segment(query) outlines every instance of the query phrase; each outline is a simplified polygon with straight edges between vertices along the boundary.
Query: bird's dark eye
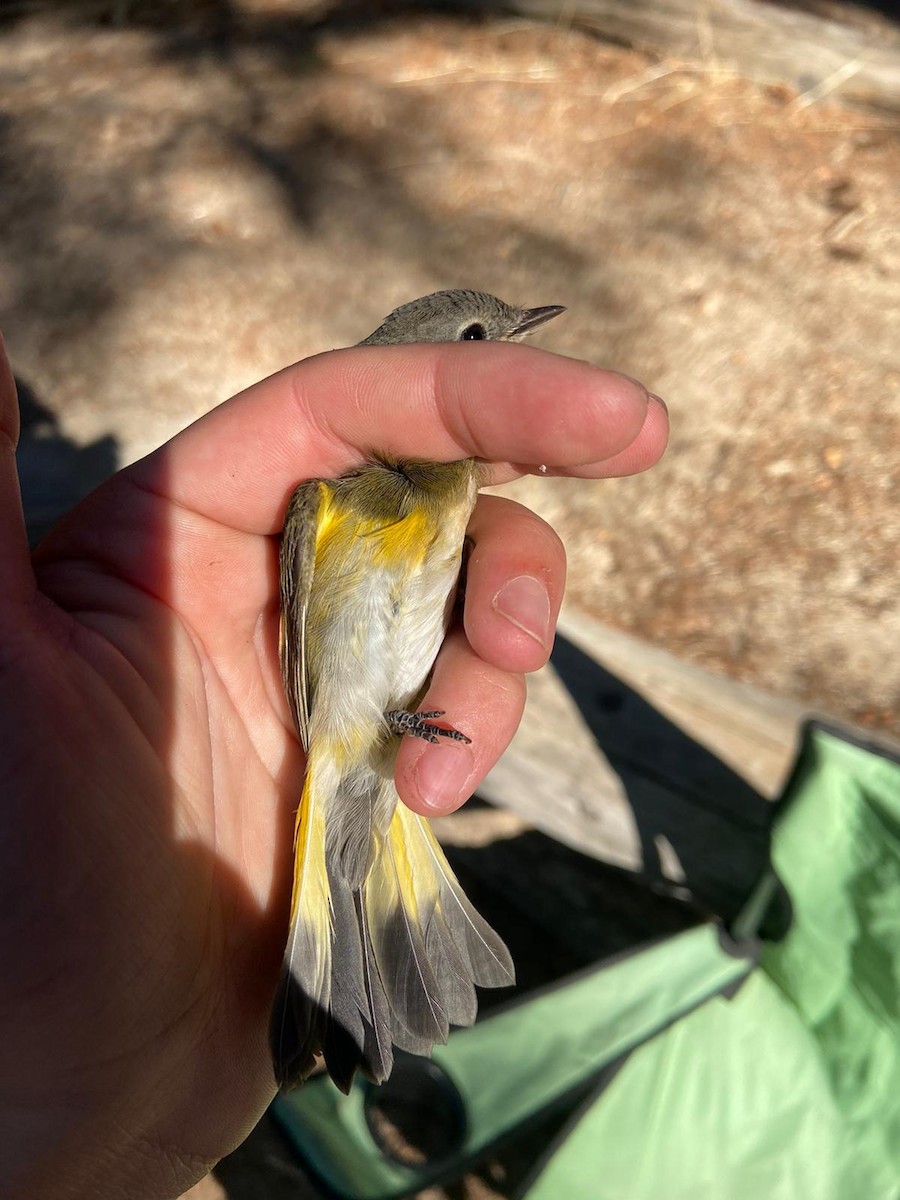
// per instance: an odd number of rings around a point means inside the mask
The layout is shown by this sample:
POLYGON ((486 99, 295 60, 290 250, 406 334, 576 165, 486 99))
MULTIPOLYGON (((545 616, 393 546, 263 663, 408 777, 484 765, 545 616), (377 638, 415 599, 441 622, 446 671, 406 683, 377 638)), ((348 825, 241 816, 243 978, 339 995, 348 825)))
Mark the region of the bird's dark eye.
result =
POLYGON ((484 328, 481 324, 476 322, 471 324, 464 328, 459 337, 459 340, 484 340, 487 336, 484 328))

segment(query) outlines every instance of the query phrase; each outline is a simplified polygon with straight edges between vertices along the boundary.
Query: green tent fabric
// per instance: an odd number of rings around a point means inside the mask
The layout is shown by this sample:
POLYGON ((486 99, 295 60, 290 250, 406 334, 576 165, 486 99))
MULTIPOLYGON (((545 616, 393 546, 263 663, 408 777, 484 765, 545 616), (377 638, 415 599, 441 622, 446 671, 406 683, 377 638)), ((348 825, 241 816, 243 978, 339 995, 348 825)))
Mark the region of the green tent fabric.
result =
POLYGON ((745 1200, 895 1200, 900 1194, 900 764, 815 725, 808 730, 799 762, 783 799, 773 837, 772 864, 788 890, 795 916, 783 941, 765 947, 760 969, 731 1002, 713 1000, 634 1053, 602 1098, 589 1102, 526 1194, 529 1200, 594 1197, 598 1200, 695 1200, 699 1196, 745 1200))
POLYGON ((381 1151, 366 1121, 367 1085, 356 1086, 346 1100, 324 1079, 278 1102, 273 1112, 302 1155, 335 1195, 371 1200, 408 1194, 435 1180, 459 1175, 469 1160, 540 1109, 581 1092, 581 1107, 522 1191, 523 1200, 758 1200, 898 1200, 900 1196, 900 762, 815 724, 807 729, 798 763, 778 809, 772 843, 773 871, 763 879, 735 927, 742 939, 734 943, 712 925, 700 926, 594 970, 455 1035, 433 1056, 459 1103, 459 1136, 452 1155, 422 1166, 401 1166, 381 1151), (754 969, 752 939, 779 878, 794 909, 790 930, 780 942, 763 943, 760 965, 754 969))
MULTIPOLYGON (((832 1200, 837 1194, 829 1183, 833 1174, 829 1148, 840 1135, 840 1117, 829 1097, 821 1066, 792 1007, 760 971, 750 978, 733 1001, 714 999, 635 1052, 602 1095, 590 1101, 526 1195, 529 1200, 589 1197, 595 1200, 803 1200, 832 1200)), ((846 1194, 869 1200, 886 1193, 865 1189, 846 1194)))
POLYGON ((823 1067, 829 1094, 841 1118, 842 1137, 834 1146, 834 1195, 873 1198, 900 1195, 900 762, 846 741, 824 729, 811 730, 775 833, 773 865, 789 886, 795 921, 784 941, 766 948, 762 967, 797 1011, 823 1067))

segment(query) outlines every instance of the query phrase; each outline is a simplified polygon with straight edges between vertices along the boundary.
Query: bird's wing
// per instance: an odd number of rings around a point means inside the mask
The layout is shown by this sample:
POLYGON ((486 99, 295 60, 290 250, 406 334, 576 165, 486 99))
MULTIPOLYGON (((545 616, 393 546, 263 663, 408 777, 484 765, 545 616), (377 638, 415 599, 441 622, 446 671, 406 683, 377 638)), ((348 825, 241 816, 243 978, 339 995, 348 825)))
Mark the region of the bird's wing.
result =
POLYGON ((317 531, 323 499, 323 486, 320 481, 312 480, 300 484, 292 495, 287 508, 281 545, 279 567, 281 602, 279 645, 280 662, 285 691, 299 737, 305 750, 309 749, 310 688, 307 650, 307 619, 314 572, 317 531))

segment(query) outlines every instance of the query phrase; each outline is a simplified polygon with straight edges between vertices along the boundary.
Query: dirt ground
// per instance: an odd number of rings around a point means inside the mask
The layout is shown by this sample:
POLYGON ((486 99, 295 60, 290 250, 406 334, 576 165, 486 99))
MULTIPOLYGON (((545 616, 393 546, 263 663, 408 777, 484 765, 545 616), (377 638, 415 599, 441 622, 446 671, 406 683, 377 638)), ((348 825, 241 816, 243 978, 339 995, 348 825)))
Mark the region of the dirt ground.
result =
POLYGON ((565 28, 420 16, 311 29, 290 4, 257 4, 224 27, 100 23, 83 17, 27 16, 0 26, 2 138, 0 318, 35 421, 35 458, 23 457, 39 519, 60 490, 59 444, 74 487, 145 452, 233 391, 307 354, 363 337, 398 302, 444 286, 476 286, 528 304, 563 303, 571 310, 542 334, 541 345, 637 374, 670 403, 673 437, 665 463, 644 478, 590 484, 532 479, 513 490, 555 523, 569 545, 573 603, 696 662, 838 715, 896 731, 900 722, 900 617, 896 567, 900 525, 900 363, 897 350, 900 239, 893 200, 900 164, 898 118, 806 102, 788 89, 761 89, 721 71, 656 62, 565 28))
POLYGON ((308 6, 258 1, 226 24, 133 23, 28 15, 0 27, 2 138, 0 319, 35 422, 36 459, 22 458, 39 511, 62 487, 49 446, 63 445, 73 486, 144 453, 228 394, 300 357, 363 337, 399 301, 445 286, 476 286, 528 304, 564 303, 570 312, 543 332, 539 344, 636 374, 669 402, 673 435, 665 462, 644 478, 594 483, 531 479, 512 490, 553 522, 569 544, 572 602, 683 657, 841 716, 897 731, 900 720, 900 615, 896 568, 900 526, 900 367, 897 332, 900 242, 895 203, 900 153, 898 118, 807 102, 786 88, 761 89, 722 71, 654 61, 563 27, 418 15, 315 29, 296 11, 308 6))

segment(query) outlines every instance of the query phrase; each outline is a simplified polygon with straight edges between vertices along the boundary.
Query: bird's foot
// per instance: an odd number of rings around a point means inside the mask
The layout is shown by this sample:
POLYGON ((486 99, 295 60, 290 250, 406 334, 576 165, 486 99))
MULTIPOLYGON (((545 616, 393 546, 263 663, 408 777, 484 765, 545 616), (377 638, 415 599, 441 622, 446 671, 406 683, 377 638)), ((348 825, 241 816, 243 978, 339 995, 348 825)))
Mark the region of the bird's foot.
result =
POLYGON ((437 744, 442 737, 469 745, 472 739, 455 729, 449 729, 433 724, 433 719, 444 716, 444 710, 434 710, 425 712, 413 713, 403 710, 393 710, 383 714, 391 732, 398 736, 409 735, 437 744))

